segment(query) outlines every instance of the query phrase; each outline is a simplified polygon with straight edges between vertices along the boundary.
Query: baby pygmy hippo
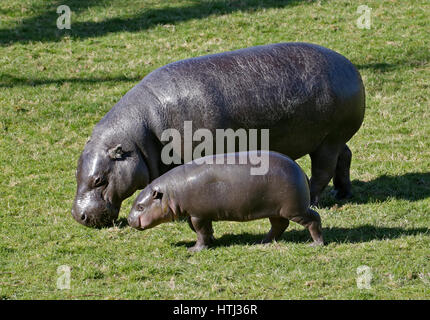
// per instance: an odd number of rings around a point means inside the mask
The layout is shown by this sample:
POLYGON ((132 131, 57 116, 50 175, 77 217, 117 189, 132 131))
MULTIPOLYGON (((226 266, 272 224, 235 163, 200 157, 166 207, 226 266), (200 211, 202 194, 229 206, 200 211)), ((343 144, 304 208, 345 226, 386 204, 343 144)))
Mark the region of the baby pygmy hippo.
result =
POLYGON ((156 179, 140 193, 134 203, 128 218, 129 225, 143 231, 164 222, 174 221, 182 217, 187 217, 191 228, 197 233, 197 243, 189 250, 198 251, 208 248, 214 240, 212 225, 212 221, 226 220, 231 221, 246 221, 265 218, 269 218, 272 227, 262 243, 267 243, 278 239, 289 225, 289 220, 299 223, 308 229, 313 240, 312 245, 323 245, 321 221, 319 214, 310 208, 310 197, 308 181, 306 176, 299 166, 292 160, 286 156, 275 152, 265 151, 244 152, 212 155, 184 164, 173 169, 156 179), (260 175, 251 174, 252 162, 250 157, 258 155, 266 156, 268 168, 266 174, 260 175), (249 160, 244 164, 238 162, 241 156, 249 160))

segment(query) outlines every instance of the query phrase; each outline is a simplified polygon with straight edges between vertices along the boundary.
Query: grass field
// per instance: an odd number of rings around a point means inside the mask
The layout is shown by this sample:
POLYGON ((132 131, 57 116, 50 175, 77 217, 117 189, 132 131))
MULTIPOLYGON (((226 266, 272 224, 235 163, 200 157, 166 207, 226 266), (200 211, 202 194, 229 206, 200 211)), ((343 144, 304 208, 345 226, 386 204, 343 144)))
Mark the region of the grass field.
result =
MULTIPOLYGON (((430 87, 430 2, 425 0, 309 1, 238 1, 152 0, 145 1, 83 0, 7 0, 0 3, 0 299, 335 299, 430 299, 430 105, 429 101, 430 87), (309 232, 293 222, 279 242, 266 246, 257 244, 269 229, 269 221, 262 220, 246 223, 219 222, 214 224, 217 247, 193 255, 186 250, 196 239, 186 223, 164 224, 146 232, 139 232, 128 227, 125 220, 135 195, 124 203, 117 226, 98 230, 84 227, 73 221, 70 211, 76 187, 74 174, 78 157, 93 127, 120 98, 149 72, 170 62, 185 58, 257 45, 287 41, 302 41, 316 43, 338 51, 350 59, 361 72, 367 92, 367 108, 363 126, 349 143, 353 156, 351 173, 354 196, 350 201, 336 202, 329 194, 331 184, 325 192, 320 209, 327 246, 311 249, 309 232), (72 10, 71 30, 58 30, 56 8, 64 3, 72 10), (57 288, 57 267, 67 264, 71 269, 71 287, 63 291, 57 288), (359 289, 356 284, 358 267, 368 265, 373 276, 370 289, 359 289), (371 29, 357 28, 357 7, 363 4, 371 8, 371 29)), ((306 172, 311 173, 308 157, 298 160, 306 172)))

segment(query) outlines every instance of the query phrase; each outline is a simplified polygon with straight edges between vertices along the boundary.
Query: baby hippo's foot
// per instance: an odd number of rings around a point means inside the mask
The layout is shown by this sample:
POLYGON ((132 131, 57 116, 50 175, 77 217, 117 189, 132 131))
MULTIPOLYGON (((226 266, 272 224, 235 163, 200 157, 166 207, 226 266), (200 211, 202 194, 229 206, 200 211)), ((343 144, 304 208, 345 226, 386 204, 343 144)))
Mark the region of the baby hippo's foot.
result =
POLYGON ((197 234, 197 242, 193 247, 189 248, 189 252, 198 252, 205 249, 208 249, 210 245, 214 242, 215 239, 213 235, 212 223, 210 220, 206 220, 199 218, 195 217, 191 217, 190 220, 192 226, 197 234))
POLYGON ((215 240, 213 234, 207 234, 205 235, 199 234, 198 240, 197 241, 193 247, 188 248, 188 251, 191 252, 198 252, 210 248, 215 240))
POLYGON ((271 228, 269 232, 266 236, 262 241, 261 244, 268 244, 274 241, 275 241, 279 240, 283 233, 285 231, 289 224, 289 220, 285 218, 279 217, 270 217, 269 219, 271 224, 271 228))

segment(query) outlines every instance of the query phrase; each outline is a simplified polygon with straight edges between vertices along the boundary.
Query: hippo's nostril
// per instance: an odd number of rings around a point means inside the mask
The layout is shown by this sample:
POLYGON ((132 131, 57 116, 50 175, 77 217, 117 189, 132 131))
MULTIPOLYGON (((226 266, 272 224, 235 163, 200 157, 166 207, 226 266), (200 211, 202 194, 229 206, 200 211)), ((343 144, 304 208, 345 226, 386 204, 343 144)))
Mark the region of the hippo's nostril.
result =
POLYGON ((80 217, 82 221, 85 221, 87 217, 85 214, 82 214, 81 217, 80 217))

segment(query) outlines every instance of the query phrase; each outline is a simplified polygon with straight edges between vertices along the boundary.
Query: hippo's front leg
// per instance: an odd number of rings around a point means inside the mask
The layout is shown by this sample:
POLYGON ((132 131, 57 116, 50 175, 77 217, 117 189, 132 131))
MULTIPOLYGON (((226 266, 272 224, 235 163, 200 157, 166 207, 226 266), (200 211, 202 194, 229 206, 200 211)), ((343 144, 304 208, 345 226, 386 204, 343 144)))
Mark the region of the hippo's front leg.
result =
POLYGON ((197 240, 196 244, 192 247, 187 250, 193 252, 197 252, 210 247, 214 240, 213 233, 212 222, 211 220, 203 219, 195 217, 191 217, 191 223, 194 229, 197 234, 197 240))

